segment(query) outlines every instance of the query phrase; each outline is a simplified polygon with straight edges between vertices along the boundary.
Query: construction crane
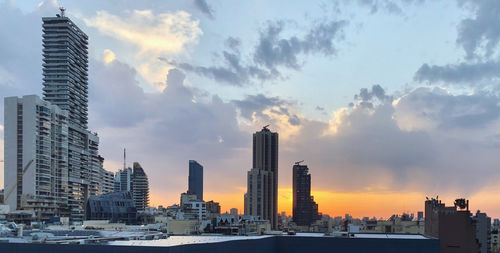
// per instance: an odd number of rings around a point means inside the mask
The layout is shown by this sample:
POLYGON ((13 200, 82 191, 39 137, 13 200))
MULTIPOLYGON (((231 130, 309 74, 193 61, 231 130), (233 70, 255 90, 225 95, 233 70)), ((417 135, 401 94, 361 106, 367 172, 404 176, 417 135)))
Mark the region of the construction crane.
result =
POLYGON ((268 128, 270 125, 269 124, 264 126, 263 125, 263 130, 268 130, 268 128))
POLYGON ((299 164, 304 162, 304 160, 303 160, 295 162, 295 165, 301 165, 299 164))
POLYGON ((28 163, 24 168, 21 174, 19 175, 18 176, 16 181, 6 194, 4 197, 4 202, 7 203, 7 201, 12 192, 13 192, 15 188, 16 190, 17 184, 23 177, 26 172, 33 163, 34 161, 33 159, 28 162, 28 163))

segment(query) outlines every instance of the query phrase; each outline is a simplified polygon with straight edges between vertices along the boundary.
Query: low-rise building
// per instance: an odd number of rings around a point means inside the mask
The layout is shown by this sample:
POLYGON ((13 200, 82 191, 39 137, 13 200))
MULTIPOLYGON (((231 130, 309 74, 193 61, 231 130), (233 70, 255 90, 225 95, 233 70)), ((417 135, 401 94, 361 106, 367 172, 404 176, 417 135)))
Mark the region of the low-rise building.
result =
POLYGON ((110 223, 116 223, 137 224, 137 210, 135 207, 132 196, 130 192, 126 191, 127 192, 118 192, 100 195, 101 196, 93 196, 88 199, 86 207, 86 220, 109 220, 110 223))
POLYGON ((243 215, 233 215, 226 213, 218 216, 216 220, 214 232, 229 235, 241 235, 262 234, 266 232, 271 230, 271 223, 267 220, 262 220, 259 216, 243 215))
POLYGON ((207 220, 207 213, 206 206, 205 202, 201 201, 189 201, 191 202, 186 202, 182 204, 182 211, 184 215, 184 219, 187 220, 199 220, 199 221, 203 220, 207 220))

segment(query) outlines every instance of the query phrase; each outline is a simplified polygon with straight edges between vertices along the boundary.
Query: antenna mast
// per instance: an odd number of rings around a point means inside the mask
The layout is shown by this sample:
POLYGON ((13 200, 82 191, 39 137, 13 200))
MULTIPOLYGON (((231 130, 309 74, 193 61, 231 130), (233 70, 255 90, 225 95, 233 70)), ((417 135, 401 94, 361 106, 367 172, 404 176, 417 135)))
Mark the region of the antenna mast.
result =
POLYGON ((124 153, 123 160, 124 158, 123 163, 123 168, 125 171, 126 167, 126 148, 124 148, 124 153))

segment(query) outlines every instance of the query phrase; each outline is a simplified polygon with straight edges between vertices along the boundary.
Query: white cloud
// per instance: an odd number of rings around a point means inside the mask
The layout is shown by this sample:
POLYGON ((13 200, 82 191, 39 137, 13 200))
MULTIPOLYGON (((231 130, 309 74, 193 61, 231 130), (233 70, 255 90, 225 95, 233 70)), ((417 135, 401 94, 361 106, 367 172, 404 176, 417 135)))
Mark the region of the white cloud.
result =
POLYGON ((199 25, 199 21, 192 18, 191 14, 184 11, 169 12, 163 13, 156 13, 151 10, 134 10, 125 17, 114 15, 103 10, 97 12, 95 16, 90 18, 83 18, 87 26, 94 27, 104 35, 109 36, 129 44, 136 46, 138 50, 135 56, 136 58, 133 64, 141 76, 146 80, 157 90, 161 92, 165 89, 165 77, 171 67, 159 63, 157 58, 161 56, 178 54, 183 53, 188 45, 193 45, 197 43, 199 38, 203 33, 199 25))
POLYGON ((116 56, 115 56, 114 52, 109 49, 105 49, 102 54, 101 56, 102 60, 105 64, 108 64, 115 60, 116 56))
POLYGON ((192 19, 190 14, 183 11, 179 11, 171 13, 162 13, 156 14, 149 10, 136 10, 132 11, 131 15, 125 18, 120 17, 101 10, 97 12, 96 16, 88 19, 84 19, 85 23, 89 26, 97 28, 101 33, 135 45, 139 48, 141 54, 152 54, 177 53, 181 52, 187 43, 196 43, 198 39, 203 33, 199 26, 199 21, 192 19))

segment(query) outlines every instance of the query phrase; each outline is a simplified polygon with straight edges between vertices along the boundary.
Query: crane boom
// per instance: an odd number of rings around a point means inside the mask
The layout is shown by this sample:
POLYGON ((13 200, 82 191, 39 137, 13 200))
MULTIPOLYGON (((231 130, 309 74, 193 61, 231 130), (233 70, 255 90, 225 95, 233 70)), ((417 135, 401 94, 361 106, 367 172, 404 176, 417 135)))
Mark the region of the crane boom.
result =
POLYGON ((14 190, 17 186, 17 182, 18 184, 19 180, 22 180, 22 178, 31 165, 33 164, 34 160, 35 159, 33 159, 28 162, 28 163, 24 168, 21 174, 19 175, 18 176, 16 181, 9 191, 7 192, 4 198, 4 201, 6 204, 9 197, 14 190))

